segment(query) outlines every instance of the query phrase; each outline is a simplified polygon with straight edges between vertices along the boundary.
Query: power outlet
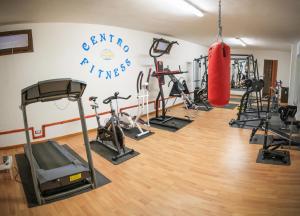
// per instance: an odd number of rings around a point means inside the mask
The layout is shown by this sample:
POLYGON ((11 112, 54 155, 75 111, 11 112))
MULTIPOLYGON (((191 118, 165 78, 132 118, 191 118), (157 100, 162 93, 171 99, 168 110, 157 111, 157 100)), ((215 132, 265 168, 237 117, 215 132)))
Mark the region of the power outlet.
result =
POLYGON ((33 132, 37 135, 39 135, 43 132, 40 130, 36 130, 33 132))

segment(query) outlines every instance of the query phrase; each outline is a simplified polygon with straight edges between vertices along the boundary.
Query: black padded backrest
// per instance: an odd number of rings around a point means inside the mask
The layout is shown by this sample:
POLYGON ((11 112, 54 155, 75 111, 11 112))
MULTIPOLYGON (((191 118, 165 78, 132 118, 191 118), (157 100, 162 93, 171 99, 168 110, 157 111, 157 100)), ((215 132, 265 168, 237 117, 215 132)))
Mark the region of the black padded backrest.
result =
POLYGON ((278 111, 280 115, 280 119, 285 122, 286 121, 287 121, 289 117, 292 118, 294 118, 297 112, 297 106, 288 105, 286 106, 280 107, 278 110, 278 111))

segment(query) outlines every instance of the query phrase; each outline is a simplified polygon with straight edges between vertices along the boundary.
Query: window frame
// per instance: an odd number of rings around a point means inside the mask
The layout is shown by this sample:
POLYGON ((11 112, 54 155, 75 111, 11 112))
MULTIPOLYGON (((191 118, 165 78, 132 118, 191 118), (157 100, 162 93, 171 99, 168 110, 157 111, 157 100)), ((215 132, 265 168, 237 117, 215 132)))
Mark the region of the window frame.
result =
POLYGON ((4 55, 8 55, 22 53, 33 52, 33 44, 32 31, 31 29, 27 29, 25 30, 18 30, 12 31, 0 32, 0 37, 5 36, 10 36, 23 34, 27 34, 28 38, 28 46, 24 47, 19 47, 3 49, 0 49, 0 56, 4 55))

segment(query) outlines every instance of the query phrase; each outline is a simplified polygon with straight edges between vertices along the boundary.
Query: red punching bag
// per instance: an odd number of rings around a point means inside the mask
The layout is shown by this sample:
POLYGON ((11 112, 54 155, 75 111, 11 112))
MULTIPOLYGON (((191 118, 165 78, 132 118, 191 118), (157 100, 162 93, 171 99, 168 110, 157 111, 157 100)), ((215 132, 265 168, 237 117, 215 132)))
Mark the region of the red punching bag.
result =
POLYGON ((216 106, 223 106, 229 103, 230 95, 230 64, 231 58, 230 51, 230 47, 226 44, 222 42, 218 42, 214 44, 209 48, 208 57, 208 100, 211 105, 216 106))
MULTIPOLYGON (((209 49, 208 54, 208 100, 211 105, 216 106, 223 106, 229 103, 230 95, 230 62, 231 60, 230 47, 221 40, 221 42, 214 43, 209 49)), ((219 0, 219 7, 218 30, 218 41, 221 37, 222 40, 221 12, 221 0, 219 0)))

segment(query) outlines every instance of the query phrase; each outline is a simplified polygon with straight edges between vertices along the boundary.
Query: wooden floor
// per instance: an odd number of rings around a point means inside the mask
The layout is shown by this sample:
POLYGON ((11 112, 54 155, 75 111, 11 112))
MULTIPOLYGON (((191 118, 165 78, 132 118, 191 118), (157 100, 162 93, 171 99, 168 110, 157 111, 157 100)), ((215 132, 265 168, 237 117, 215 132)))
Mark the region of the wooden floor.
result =
MULTIPOLYGON (((126 144, 142 154, 120 165, 115 166, 93 152, 94 163, 97 169, 113 182, 97 189, 65 200, 34 208, 27 208, 25 197, 21 184, 1 176, 0 191, 0 215, 20 215, 24 216, 45 215, 120 215, 147 215, 151 216, 188 215, 202 216, 213 215, 221 216, 226 215, 238 216, 247 215, 255 216, 262 215, 295 216, 300 215, 300 151, 291 151, 292 166, 278 166, 259 164, 255 162, 260 145, 248 145, 250 130, 237 129, 228 127, 229 120, 235 116, 237 110, 229 110, 216 108, 209 112, 188 112, 195 117, 193 123, 175 133, 154 129, 155 135, 141 141, 126 139, 126 144)), ((72 148, 84 157, 84 149, 80 135, 58 141, 63 142, 72 143, 72 148)), ((180 106, 170 112, 178 116, 183 116, 187 114, 180 106)), ((23 152, 21 148, 13 151, 1 151, 2 154, 23 152)), ((91 133, 89 137, 93 138, 96 135, 91 133)))

